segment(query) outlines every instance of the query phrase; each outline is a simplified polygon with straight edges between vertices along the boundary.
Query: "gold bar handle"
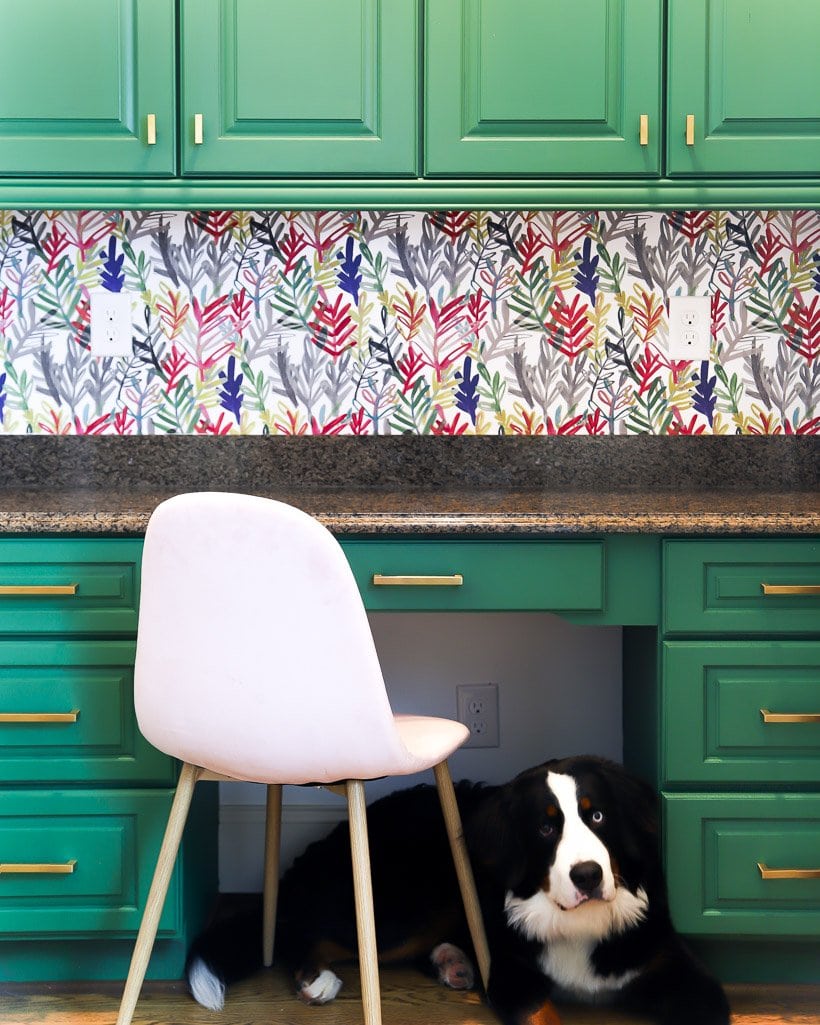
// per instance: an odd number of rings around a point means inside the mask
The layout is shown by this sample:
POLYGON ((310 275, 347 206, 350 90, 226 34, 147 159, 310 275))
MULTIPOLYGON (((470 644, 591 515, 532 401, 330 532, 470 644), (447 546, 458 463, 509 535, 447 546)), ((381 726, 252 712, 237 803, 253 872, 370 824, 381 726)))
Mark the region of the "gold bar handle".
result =
POLYGON ((194 145, 202 145, 204 140, 204 123, 203 114, 199 113, 194 115, 194 145))
POLYGON ((0 874, 72 874, 77 863, 76 858, 64 863, 0 863, 0 874))
POLYGON ((76 595, 79 587, 77 583, 61 585, 0 585, 0 596, 39 596, 76 595))
POLYGON ((777 595, 820 595, 820 584, 797 584, 793 585, 761 583, 762 594, 768 596, 777 595))
POLYGON ((390 575, 374 574, 372 578, 373 585, 378 586, 463 586, 463 574, 441 575, 390 575))
POLYGON ((639 144, 642 146, 648 146, 649 138, 649 116, 645 114, 640 115, 639 128, 639 144))
POLYGON ((820 723, 820 713, 777 713, 761 708, 760 713, 764 723, 820 723))
POLYGON ((50 713, 0 713, 0 723, 76 723, 80 713, 79 709, 74 709, 68 712, 50 713))
POLYGON ((688 114, 686 117, 686 146, 695 146, 695 114, 688 114))
POLYGON ((765 863, 757 863, 762 879, 766 880, 789 879, 797 880, 816 879, 820 879, 820 868, 814 869, 777 869, 769 868, 765 863))
POLYGON ((156 135, 156 115, 153 113, 148 113, 146 120, 146 127, 147 145, 151 146, 156 145, 157 138, 156 135))

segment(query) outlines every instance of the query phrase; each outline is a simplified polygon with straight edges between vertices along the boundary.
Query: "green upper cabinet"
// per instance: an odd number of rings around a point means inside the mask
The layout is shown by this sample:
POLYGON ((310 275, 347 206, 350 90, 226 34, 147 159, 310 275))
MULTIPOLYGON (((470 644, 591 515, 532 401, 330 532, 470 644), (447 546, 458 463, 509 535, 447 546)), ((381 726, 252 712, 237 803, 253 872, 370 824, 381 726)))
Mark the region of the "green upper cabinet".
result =
POLYGON ((77 0, 71 3, 56 3, 52 0, 0 0, 0 16, 5 44, 0 69, 0 172, 12 175, 156 176, 173 174, 175 151, 175 0, 77 0), (156 143, 150 143, 149 124, 156 123, 156 143))
POLYGON ((235 0, 181 0, 181 98, 183 174, 191 175, 325 176, 370 175, 414 176, 417 172, 418 62, 419 22, 416 0, 235 0))
POLYGON ((697 176, 778 174, 816 176, 820 170, 820 5, 814 0, 669 0, 668 173, 697 176), (687 118, 695 119, 687 143, 687 118))
POLYGON ((661 0, 427 0, 425 50, 425 171, 428 175, 567 176, 659 175, 660 169, 661 56, 662 52, 661 0), (641 117, 646 117, 645 145, 641 138, 641 117))

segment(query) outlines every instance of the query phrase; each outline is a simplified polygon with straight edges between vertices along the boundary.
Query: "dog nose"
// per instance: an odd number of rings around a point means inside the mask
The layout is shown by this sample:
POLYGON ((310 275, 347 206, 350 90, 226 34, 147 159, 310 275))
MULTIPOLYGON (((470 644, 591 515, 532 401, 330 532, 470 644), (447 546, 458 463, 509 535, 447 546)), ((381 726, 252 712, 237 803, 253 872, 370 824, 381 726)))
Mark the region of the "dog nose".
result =
POLYGON ((597 862, 589 860, 578 863, 571 868, 569 875, 572 882, 579 891, 586 894, 590 894, 601 884, 603 877, 603 872, 601 867, 597 862))

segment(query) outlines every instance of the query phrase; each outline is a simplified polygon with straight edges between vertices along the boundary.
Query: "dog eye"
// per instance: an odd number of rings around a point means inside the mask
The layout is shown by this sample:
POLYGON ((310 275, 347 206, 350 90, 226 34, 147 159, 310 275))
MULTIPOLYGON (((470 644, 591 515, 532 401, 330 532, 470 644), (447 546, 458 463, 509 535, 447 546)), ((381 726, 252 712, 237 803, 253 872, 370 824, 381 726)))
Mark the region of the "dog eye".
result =
POLYGON ((596 809, 591 813, 590 818, 593 825, 601 825, 604 820, 604 815, 602 811, 596 809))
POLYGON ((548 837, 554 834, 555 828, 553 824, 549 822, 544 822, 540 827, 540 832, 543 837, 548 837))

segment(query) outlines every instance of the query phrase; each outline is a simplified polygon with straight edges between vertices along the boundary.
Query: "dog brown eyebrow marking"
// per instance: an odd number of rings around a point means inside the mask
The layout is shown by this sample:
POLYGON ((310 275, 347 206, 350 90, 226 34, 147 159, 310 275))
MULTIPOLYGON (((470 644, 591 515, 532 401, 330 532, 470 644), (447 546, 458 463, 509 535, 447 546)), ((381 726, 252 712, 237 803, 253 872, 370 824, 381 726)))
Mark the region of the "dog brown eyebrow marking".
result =
POLYGON ((592 807, 592 803, 589 797, 584 796, 586 797, 582 797, 579 803, 580 808, 584 811, 588 811, 592 807))
POLYGON ((553 804, 548 804, 546 811, 546 815, 551 818, 555 818, 558 814, 558 808, 553 804))

